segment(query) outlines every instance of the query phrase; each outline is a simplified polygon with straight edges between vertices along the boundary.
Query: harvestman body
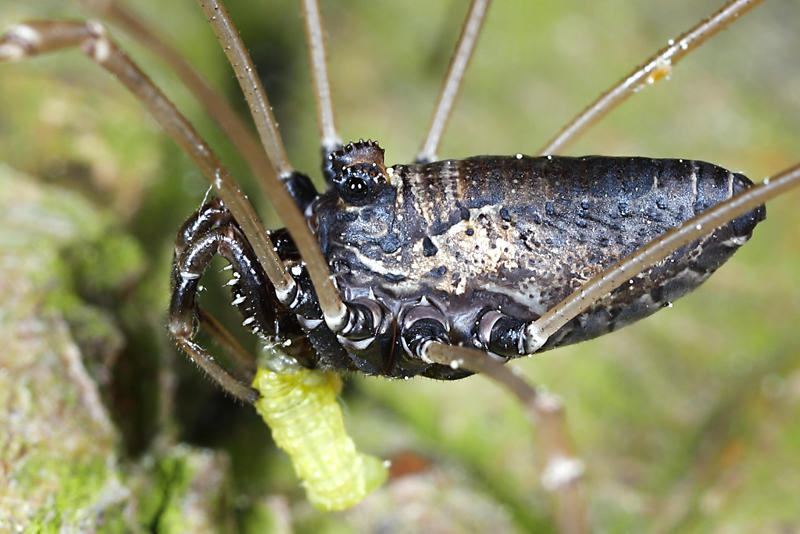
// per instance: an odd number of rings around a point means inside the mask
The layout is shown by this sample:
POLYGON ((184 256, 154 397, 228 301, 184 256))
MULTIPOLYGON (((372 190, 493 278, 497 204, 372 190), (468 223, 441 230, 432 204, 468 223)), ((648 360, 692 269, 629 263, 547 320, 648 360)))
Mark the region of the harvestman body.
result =
MULTIPOLYGON (((374 142, 352 143, 330 154, 330 190, 311 199, 297 195, 300 207, 308 213, 327 261, 347 304, 358 311, 357 320, 333 337, 312 297, 294 308, 297 317, 281 311, 286 304, 277 299, 242 234, 219 203, 213 201, 193 216, 180 234, 174 279, 173 328, 182 333, 194 318, 196 285, 213 253, 222 253, 234 266, 234 302, 246 318, 245 323, 255 334, 292 340, 291 351, 311 366, 404 378, 419 374, 440 379, 461 378, 470 372, 424 360, 420 348, 428 342, 473 346, 507 359, 595 337, 645 317, 698 286, 749 238, 755 225, 765 217, 764 207, 757 208, 665 258, 565 325, 540 348, 527 336, 526 327, 585 281, 661 234, 752 185, 746 178, 705 162, 601 157, 482 157, 385 168, 382 149, 374 142), (301 343, 306 335, 314 351, 301 343)), ((281 236, 277 249, 302 288, 311 284, 291 240, 281 236)))

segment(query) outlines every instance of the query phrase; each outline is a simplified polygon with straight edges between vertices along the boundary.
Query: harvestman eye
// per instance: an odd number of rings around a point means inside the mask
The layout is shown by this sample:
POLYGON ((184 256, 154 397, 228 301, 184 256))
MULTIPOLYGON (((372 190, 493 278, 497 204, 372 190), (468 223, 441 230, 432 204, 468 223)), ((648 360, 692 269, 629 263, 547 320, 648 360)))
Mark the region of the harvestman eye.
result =
POLYGON ((367 182, 363 178, 356 176, 349 176, 345 182, 344 189, 347 195, 354 201, 361 200, 367 196, 369 189, 367 182))
POLYGON ((368 179, 356 170, 357 171, 350 171, 349 175, 346 177, 340 189, 340 195, 344 201, 352 204, 356 204, 366 199, 369 194, 370 190, 368 179))

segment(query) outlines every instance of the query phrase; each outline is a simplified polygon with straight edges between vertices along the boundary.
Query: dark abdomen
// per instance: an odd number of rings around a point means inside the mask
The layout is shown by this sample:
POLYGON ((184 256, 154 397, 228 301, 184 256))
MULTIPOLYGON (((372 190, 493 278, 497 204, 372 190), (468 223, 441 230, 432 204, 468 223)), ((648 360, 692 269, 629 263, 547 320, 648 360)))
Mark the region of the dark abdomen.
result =
MULTIPOLYGON (((488 307, 502 310, 505 314, 524 320, 535 319, 593 276, 630 253, 702 211, 753 185, 746 177, 700 161, 587 156, 578 158, 479 157, 408 168, 420 174, 407 201, 417 203, 416 212, 429 215, 417 239, 429 238, 437 254, 421 259, 408 247, 408 261, 419 264, 420 292, 431 291, 444 301, 455 322, 454 336, 468 343, 477 312, 488 307), (437 186, 426 188, 424 176, 437 186)), ((763 205, 673 254, 612 293, 553 335, 542 350, 598 336, 648 315, 698 286, 749 238, 755 225, 766 217, 763 205)))

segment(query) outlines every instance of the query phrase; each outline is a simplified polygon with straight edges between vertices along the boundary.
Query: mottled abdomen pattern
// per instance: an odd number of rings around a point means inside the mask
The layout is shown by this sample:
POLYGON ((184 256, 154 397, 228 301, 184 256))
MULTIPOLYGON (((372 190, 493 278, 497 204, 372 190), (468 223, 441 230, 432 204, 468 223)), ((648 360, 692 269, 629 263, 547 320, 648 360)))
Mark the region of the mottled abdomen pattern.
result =
MULTIPOLYGON (((396 191, 393 208, 359 213, 356 221, 341 220, 324 251, 351 295, 363 294, 371 289, 394 310, 423 297, 438 303, 449 317, 452 343, 473 344, 476 320, 489 308, 521 320, 534 320, 592 277, 625 256, 702 211, 753 185, 747 178, 706 162, 632 157, 517 157, 479 157, 392 168, 391 181, 396 191)), ((542 350, 595 337, 647 316, 698 286, 749 238, 755 225, 766 217, 763 205, 683 248, 620 287, 552 336, 542 350)))

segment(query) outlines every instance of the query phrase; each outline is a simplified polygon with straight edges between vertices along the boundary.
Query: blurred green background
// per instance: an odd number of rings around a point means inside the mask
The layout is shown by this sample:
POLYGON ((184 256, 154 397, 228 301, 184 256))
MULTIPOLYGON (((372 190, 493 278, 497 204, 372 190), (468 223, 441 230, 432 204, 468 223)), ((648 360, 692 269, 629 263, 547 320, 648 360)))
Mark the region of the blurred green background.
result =
MULTIPOLYGON (((268 433, 250 408, 231 402, 170 346, 164 327, 172 243, 177 226, 203 201, 205 180, 118 83, 74 50, 0 68, 0 176, 2 182, 0 334, 7 344, 0 359, 0 425, 9 430, 0 440, 3 457, 0 488, 0 526, 65 523, 107 529, 226 531, 325 532, 552 532, 551 500, 539 487, 531 429, 510 396, 479 376, 452 383, 350 377, 344 399, 348 427, 364 450, 389 458, 404 452, 410 469, 352 512, 324 516, 307 506, 286 458, 270 444, 268 433), (54 462, 84 466, 93 484, 79 483, 87 494, 57 501, 67 479, 52 475, 54 462), (70 346, 79 350, 88 373, 82 383, 69 363, 70 346), (56 424, 70 450, 43 452, 56 424), (103 405, 91 403, 95 386, 103 405)), ((800 530, 800 283, 800 194, 795 192, 772 203, 753 240, 699 290, 645 321, 603 338, 515 363, 530 379, 563 397, 573 438, 586 463, 590 523, 603 532, 783 532, 800 530)), ((498 2, 492 8, 439 156, 535 153, 561 125, 606 88, 670 39, 722 5, 719 0, 609 0, 602 2, 498 2)), ((770 0, 683 61, 667 80, 643 91, 597 126, 566 153, 695 158, 710 161, 760 180, 800 160, 800 1, 770 0)), ((468 2, 323 1, 333 96, 342 137, 380 139, 390 163, 411 161, 419 145, 468 2)), ((318 178, 319 153, 299 2, 231 1, 229 7, 261 71, 294 165, 318 178)), ((139 0, 130 4, 175 44, 244 112, 241 97, 211 31, 195 3, 139 0)), ((234 150, 160 62, 112 27, 112 34, 179 105, 242 179, 271 225, 279 224, 252 186, 234 150)), ((0 8, 0 27, 31 18, 92 16, 71 1, 5 1, 0 8)), ((212 273, 207 283, 222 315, 230 310, 217 288, 224 280, 212 273)))

